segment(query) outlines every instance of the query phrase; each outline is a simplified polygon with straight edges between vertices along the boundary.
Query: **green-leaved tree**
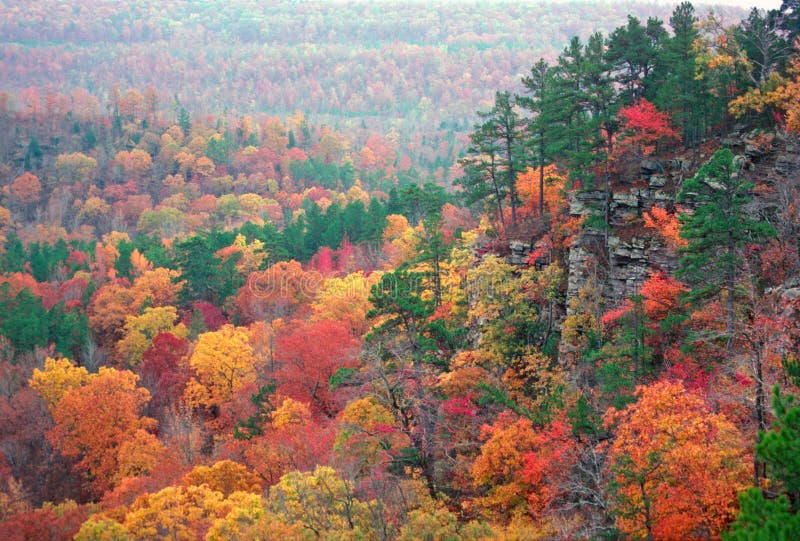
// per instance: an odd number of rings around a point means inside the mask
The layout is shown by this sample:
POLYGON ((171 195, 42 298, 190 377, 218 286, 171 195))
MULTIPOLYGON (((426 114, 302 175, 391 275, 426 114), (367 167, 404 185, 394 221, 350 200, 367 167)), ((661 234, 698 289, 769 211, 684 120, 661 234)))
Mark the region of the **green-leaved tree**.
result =
POLYGON ((722 292, 726 302, 726 327, 727 349, 731 347, 734 333, 735 317, 735 289, 743 262, 742 249, 745 245, 763 242, 776 233, 768 223, 754 219, 747 213, 745 207, 751 201, 754 184, 746 179, 740 163, 729 149, 723 149, 716 152, 700 169, 695 176, 686 180, 677 198, 678 202, 687 204, 694 208, 693 212, 680 214, 681 226, 680 234, 689 244, 683 251, 678 276, 687 280, 693 287, 692 295, 695 299, 706 298, 722 292))

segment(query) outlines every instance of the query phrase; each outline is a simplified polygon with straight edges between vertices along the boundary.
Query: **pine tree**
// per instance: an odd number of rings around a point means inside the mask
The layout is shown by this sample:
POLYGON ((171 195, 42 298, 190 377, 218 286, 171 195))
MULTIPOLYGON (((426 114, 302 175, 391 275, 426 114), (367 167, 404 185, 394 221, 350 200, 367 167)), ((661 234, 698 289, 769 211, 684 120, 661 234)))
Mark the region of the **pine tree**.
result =
POLYGON ((407 266, 402 266, 393 272, 385 273, 377 284, 372 287, 369 300, 374 308, 367 313, 368 318, 384 316, 381 324, 375 326, 367 338, 385 343, 393 343, 396 354, 407 353, 412 359, 419 360, 426 358, 428 354, 436 348, 430 336, 430 324, 429 319, 435 308, 435 301, 424 294, 430 291, 425 286, 429 281, 426 273, 407 270, 407 266))
POLYGON ((662 46, 667 34, 663 27, 663 22, 656 18, 649 18, 646 26, 642 26, 640 21, 635 17, 629 15, 627 25, 619 27, 613 31, 609 37, 606 59, 613 66, 615 82, 623 86, 622 100, 627 103, 632 103, 643 97, 647 87, 651 83, 652 73, 662 46))
POLYGON ((422 230, 418 235, 418 256, 417 261, 423 263, 429 263, 431 267, 430 276, 434 298, 434 302, 437 307, 442 305, 442 273, 441 266, 442 262, 446 260, 450 251, 450 246, 446 243, 441 230, 442 217, 440 213, 436 213, 428 216, 422 223, 422 230))
POLYGON ((464 176, 455 182, 464 188, 465 204, 472 205, 478 202, 483 202, 488 212, 497 214, 500 223, 503 235, 507 232, 503 210, 503 202, 506 196, 507 190, 500 177, 500 147, 494 136, 494 129, 489 121, 475 126, 474 131, 470 136, 470 146, 466 149, 467 156, 458 161, 464 170, 464 176))
POLYGON ((560 55, 555 70, 554 91, 557 98, 554 103, 551 127, 554 153, 565 161, 573 177, 582 175, 586 143, 586 112, 584 108, 585 97, 582 85, 583 45, 578 37, 573 37, 569 44, 560 55))
POLYGON ((779 12, 779 26, 786 34, 787 39, 791 44, 795 40, 800 33, 800 0, 783 0, 779 12))
POLYGON ((42 167, 43 163, 43 152, 36 136, 34 135, 30 139, 24 158, 24 169, 29 170, 38 169, 42 167))
MULTIPOLYGON (((613 145, 618 127, 617 115, 619 108, 617 97, 610 75, 611 67, 605 58, 604 43, 601 33, 594 33, 589 39, 586 45, 581 70, 585 99, 585 105, 588 115, 586 139, 588 144, 584 167, 589 168, 598 164, 605 164, 602 178, 604 189, 604 217, 606 225, 610 225, 611 203, 612 198, 608 160, 613 151, 613 145)), ((605 231, 607 236, 610 228, 606 226, 605 231)))
POLYGON ((776 385, 774 390, 773 403, 775 418, 772 430, 761 436, 761 440, 756 446, 756 457, 766 463, 768 475, 771 481, 767 496, 756 488, 751 488, 739 495, 740 513, 729 534, 723 534, 724 541, 749 541, 788 540, 800 538, 800 515, 797 510, 800 503, 800 408, 794 395, 782 396, 776 385))
POLYGON ((552 153, 553 157, 563 161, 571 173, 573 179, 592 184, 596 173, 594 166, 605 161, 610 151, 616 129, 616 113, 618 109, 618 95, 612 83, 612 65, 607 59, 604 39, 600 33, 594 33, 584 45, 576 36, 559 56, 551 86, 554 97, 550 103, 548 121, 552 153))
POLYGON ((731 346, 734 332, 735 316, 735 289, 742 262, 741 248, 748 244, 763 242, 776 233, 768 223, 758 221, 748 216, 745 207, 751 200, 754 184, 747 181, 741 169, 741 164, 729 149, 723 149, 716 152, 700 169, 695 176, 685 181, 677 198, 678 202, 691 204, 695 210, 690 214, 681 214, 681 237, 687 240, 688 246, 682 250, 683 256, 680 261, 679 277, 684 277, 695 285, 692 294, 695 298, 704 298, 721 291, 725 294, 727 306, 727 349, 731 346))
POLYGON ((795 395, 782 396, 776 385, 773 391, 773 407, 775 418, 772 429, 761 437, 761 441, 756 445, 756 455, 767 464, 767 469, 769 477, 777 482, 789 499, 795 514, 800 508, 800 405, 795 395))
POLYGON ((490 111, 482 113, 478 112, 479 116, 487 120, 487 126, 493 136, 499 148, 498 159, 499 157, 498 168, 501 173, 501 182, 508 194, 511 211, 511 228, 515 229, 517 220, 517 208, 519 200, 516 188, 517 174, 524 170, 524 123, 516 109, 510 93, 506 92, 496 92, 494 107, 490 111))
POLYGON ((539 168, 539 214, 543 217, 544 209, 544 168, 549 162, 550 130, 553 102, 555 98, 553 94, 554 85, 553 76, 553 70, 544 59, 540 59, 531 69, 530 77, 523 77, 522 82, 528 95, 523 97, 518 96, 517 101, 534 115, 528 122, 529 142, 535 155, 534 165, 539 168))
POLYGON ((177 116, 178 125, 184 133, 184 136, 188 136, 191 130, 191 121, 189 112, 178 102, 176 96, 176 103, 178 107, 178 118, 177 116))
POLYGON ((700 82, 695 77, 697 54, 694 45, 699 36, 696 24, 698 20, 695 14, 694 8, 690 2, 682 2, 673 12, 669 22, 675 34, 666 41, 657 65, 657 76, 656 95, 653 101, 659 108, 668 110, 682 130, 682 138, 687 148, 696 146, 702 137, 701 122, 702 118, 700 113, 704 98, 700 82))
POLYGON ((782 20, 777 11, 765 11, 753 8, 746 19, 735 29, 736 40, 745 52, 752 68, 749 76, 752 84, 763 89, 771 74, 783 67, 791 49, 790 42, 782 36, 778 26, 782 20))

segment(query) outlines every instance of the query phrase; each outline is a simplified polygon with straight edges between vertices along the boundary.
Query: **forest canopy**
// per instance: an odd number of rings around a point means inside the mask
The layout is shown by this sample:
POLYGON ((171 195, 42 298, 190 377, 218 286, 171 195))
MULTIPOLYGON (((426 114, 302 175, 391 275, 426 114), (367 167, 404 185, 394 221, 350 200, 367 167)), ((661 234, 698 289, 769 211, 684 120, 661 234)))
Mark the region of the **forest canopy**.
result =
POLYGON ((800 466, 798 462, 800 359, 800 21, 795 0, 769 11, 619 3, 533 4, 502 2, 448 3, 319 2, 0 2, 0 539, 291 539, 791 539, 800 536, 800 466))

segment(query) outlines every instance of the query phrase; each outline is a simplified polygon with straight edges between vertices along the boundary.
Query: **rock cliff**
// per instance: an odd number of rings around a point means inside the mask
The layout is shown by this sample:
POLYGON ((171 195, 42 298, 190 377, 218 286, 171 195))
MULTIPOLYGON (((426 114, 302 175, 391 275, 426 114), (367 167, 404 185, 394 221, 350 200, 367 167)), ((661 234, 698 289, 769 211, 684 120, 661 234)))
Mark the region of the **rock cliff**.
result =
MULTIPOLYGON (((628 182, 619 182, 612 186, 607 211, 605 192, 600 190, 581 191, 574 195, 570 205, 570 216, 585 218, 584 230, 570 249, 566 306, 591 277, 599 284, 607 308, 615 306, 636 292, 652 270, 672 272, 678 267, 678 255, 662 241, 656 231, 644 227, 643 214, 654 206, 674 210, 676 196, 684 178, 692 174, 709 156, 714 147, 710 144, 703 152, 699 151, 667 160, 646 160, 642 162, 637 178, 628 182)), ((779 133, 747 132, 736 131, 719 141, 719 146, 728 147, 743 160, 745 172, 758 184, 769 187, 768 195, 757 195, 752 211, 767 219, 779 209, 782 200, 777 192, 800 183, 800 142, 795 138, 788 138, 779 133)))

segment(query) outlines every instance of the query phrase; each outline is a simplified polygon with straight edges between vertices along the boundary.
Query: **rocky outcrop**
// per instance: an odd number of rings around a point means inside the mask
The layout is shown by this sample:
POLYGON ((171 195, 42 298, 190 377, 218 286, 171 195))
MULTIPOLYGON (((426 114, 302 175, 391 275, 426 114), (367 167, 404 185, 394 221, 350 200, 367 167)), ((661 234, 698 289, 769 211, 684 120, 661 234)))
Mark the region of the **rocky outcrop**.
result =
POLYGON ((513 240, 509 242, 509 253, 507 257, 509 263, 513 265, 527 265, 528 257, 531 251, 531 244, 518 240, 513 240))
MULTIPOLYGON (((586 219, 583 233, 572 246, 569 257, 569 272, 567 296, 567 305, 592 276, 601 286, 603 296, 610 307, 635 293, 652 270, 657 268, 668 272, 675 269, 675 255, 661 241, 644 228, 643 214, 654 206, 668 207, 674 203, 675 181, 672 164, 665 164, 652 160, 641 164, 642 181, 629 186, 623 191, 612 192, 608 207, 609 228, 605 223, 605 191, 585 191, 575 195, 570 206, 570 214, 575 217, 582 217, 586 219)), ((679 173, 684 170, 679 165, 679 173)))
POLYGON ((774 169, 777 174, 786 177, 796 176, 800 175, 800 141, 796 138, 789 138, 784 141, 784 149, 777 157, 774 164, 774 169))
MULTIPOLYGON (((671 209, 683 180, 695 172, 696 168, 707 159, 705 154, 688 154, 664 160, 649 159, 641 161, 638 178, 613 185, 607 211, 605 191, 589 190, 575 194, 570 203, 570 215, 586 218, 583 232, 573 245, 569 255, 567 306, 591 277, 601 286, 601 292, 608 308, 615 306, 636 292, 652 270, 675 271, 678 265, 678 254, 666 246, 654 232, 643 227, 643 213, 655 206, 671 209), (689 156, 697 160, 694 164, 689 156)), ((732 134, 719 140, 722 146, 730 148, 745 164, 749 172, 760 183, 772 185, 800 176, 800 142, 795 138, 779 133, 754 130, 746 131, 739 126, 732 134)), ((753 212, 770 214, 769 201, 759 200, 753 206, 753 212)))

